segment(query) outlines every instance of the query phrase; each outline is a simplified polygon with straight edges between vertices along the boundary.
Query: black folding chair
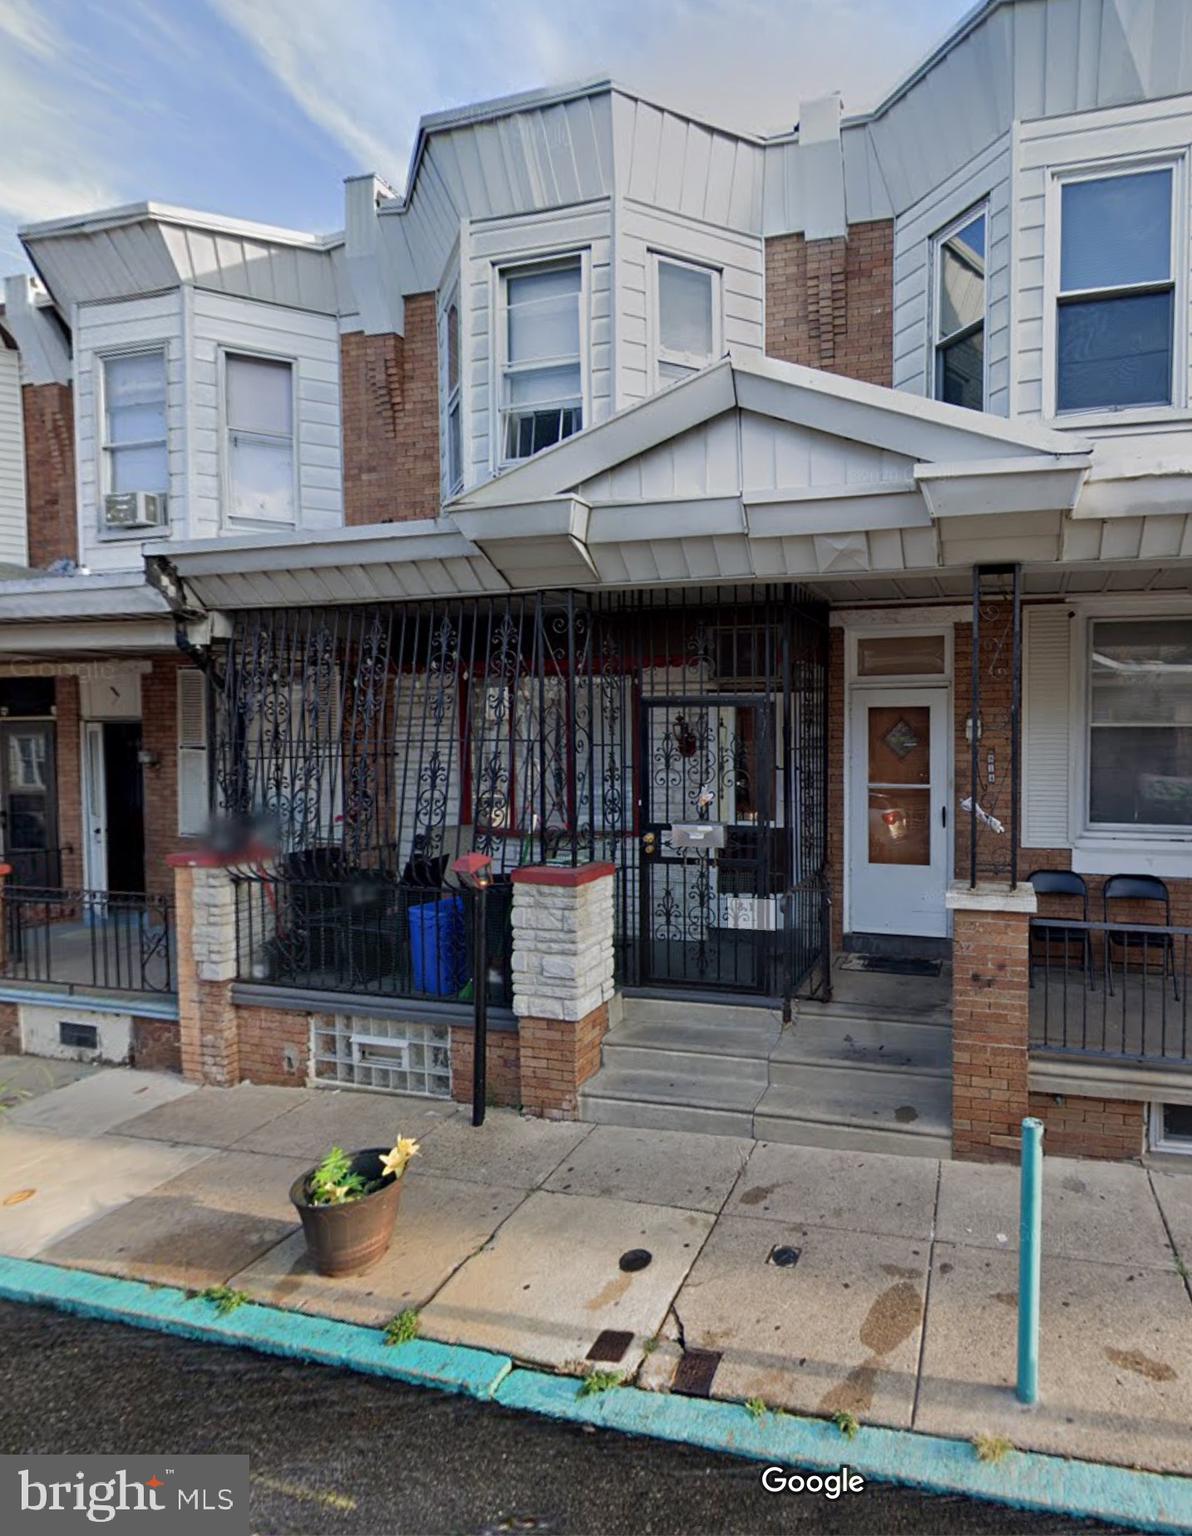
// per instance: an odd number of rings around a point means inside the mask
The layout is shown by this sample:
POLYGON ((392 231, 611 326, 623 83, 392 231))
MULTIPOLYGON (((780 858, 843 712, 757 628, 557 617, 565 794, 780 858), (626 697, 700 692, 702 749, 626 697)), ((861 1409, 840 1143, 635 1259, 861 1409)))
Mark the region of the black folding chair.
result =
MULTIPOLYGON (((1106 923, 1110 923, 1110 902, 1123 901, 1160 904, 1163 910, 1163 926, 1171 928, 1171 907, 1169 890, 1164 881, 1153 875, 1115 875, 1107 878, 1102 891, 1103 918, 1106 923)), ((1131 949, 1142 952, 1143 964, 1157 940, 1144 932, 1107 928, 1105 934, 1105 958, 1107 990, 1113 996, 1112 968, 1113 960, 1112 952, 1115 945, 1122 950, 1123 969, 1131 949)), ((1170 972, 1175 1000, 1179 1001, 1179 989, 1175 963, 1174 937, 1168 932, 1161 935, 1160 946, 1163 952, 1164 972, 1170 972)))
POLYGON ((1090 989, 1094 991, 1091 936, 1087 926, 1089 919, 1088 888, 1082 876, 1069 871, 1038 870, 1027 877, 1037 896, 1055 896, 1076 898, 1081 903, 1080 920, 1086 926, 1052 927, 1032 931, 1030 953, 1030 986, 1034 986, 1034 965, 1037 958, 1036 945, 1041 939, 1044 948, 1044 964, 1050 964, 1052 938, 1063 944, 1066 965, 1068 950, 1073 943, 1080 946, 1086 977, 1090 989))

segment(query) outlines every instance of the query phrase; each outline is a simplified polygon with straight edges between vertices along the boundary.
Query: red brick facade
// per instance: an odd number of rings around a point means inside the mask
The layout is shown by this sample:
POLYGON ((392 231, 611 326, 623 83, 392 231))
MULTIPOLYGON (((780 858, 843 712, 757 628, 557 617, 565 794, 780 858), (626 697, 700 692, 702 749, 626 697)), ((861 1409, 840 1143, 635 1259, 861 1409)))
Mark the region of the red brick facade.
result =
POLYGON ((78 677, 60 677, 55 680, 55 751, 57 790, 57 845, 62 848, 62 883, 65 888, 80 888, 85 884, 84 867, 84 833, 82 808, 80 687, 78 677))
POLYGON ((51 383, 22 387, 24 425, 29 565, 40 569, 61 558, 78 559, 78 536, 76 502, 73 397, 70 385, 51 383))
POLYGON ((345 522, 357 525, 437 517, 440 505, 438 375, 435 294, 427 293, 405 299, 405 336, 346 333, 341 340, 341 391, 345 522))
POLYGON ((153 756, 153 762, 144 769, 144 824, 146 888, 152 894, 168 896, 173 894, 173 875, 166 863, 167 855, 194 845, 195 839, 180 838, 178 827, 178 726, 177 722, 178 672, 188 663, 181 656, 154 657, 150 672, 141 677, 142 748, 153 756))
POLYGON ((765 350, 770 356, 881 385, 892 384, 893 350, 893 222, 871 221, 850 226, 847 237, 809 241, 801 234, 778 235, 765 241, 765 350))
POLYGON ((527 1113, 551 1119, 575 1119, 577 1114, 579 1089, 600 1067, 602 1041, 608 1029, 608 1008, 603 1004, 577 1022, 523 1017, 520 1021, 520 1061, 522 1106, 527 1113))
POLYGON ((133 1016, 131 1023, 129 1066, 138 1069, 180 1073, 182 1069, 180 1033, 177 1021, 133 1016))
POLYGON ((983 1161, 1010 1161, 1017 1158, 1020 1122, 1028 1112, 1029 993, 1027 976, 1029 917, 1025 912, 966 910, 954 912, 953 969, 953 1155, 960 1158, 983 1161))
POLYGON ((21 1047, 19 1011, 18 1005, 10 1003, 0 1003, 0 1056, 19 1054, 21 1047))
POLYGON ((310 1046, 310 1029, 309 1014, 300 1011, 243 1006, 234 1008, 238 1040, 239 1079, 258 1084, 299 1087, 306 1083, 310 1046))
MULTIPOLYGON (((490 1027, 487 1038, 486 1059, 486 1102, 491 1105, 518 1108, 522 1103, 521 1068, 518 1032, 510 1030, 494 1030, 490 1027)), ((451 1028, 450 1039, 452 1079, 452 1096, 457 1102, 470 1103, 472 1098, 474 1049, 474 1035, 470 1028, 459 1026, 451 1028)))
POLYGON ((1038 1093, 1030 1093, 1030 1113, 1045 1123, 1044 1151, 1052 1155, 1109 1160, 1137 1159, 1145 1148, 1147 1105, 1136 1101, 1038 1093))

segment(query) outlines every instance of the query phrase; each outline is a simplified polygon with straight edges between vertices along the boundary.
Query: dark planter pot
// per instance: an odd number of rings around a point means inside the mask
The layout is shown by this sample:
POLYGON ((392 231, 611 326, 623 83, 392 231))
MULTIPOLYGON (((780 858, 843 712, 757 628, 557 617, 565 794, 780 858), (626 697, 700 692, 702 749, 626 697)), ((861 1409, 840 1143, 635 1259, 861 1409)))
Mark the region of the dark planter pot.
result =
MULTIPOLYGON (((308 1202, 306 1192, 312 1169, 295 1181, 289 1196, 300 1216, 311 1262, 319 1274, 336 1277, 362 1273, 378 1262, 390 1246, 401 1195, 404 1178, 388 1177, 381 1188, 359 1200, 340 1205, 315 1205, 308 1202)), ((382 1158, 388 1149, 367 1149, 354 1154, 350 1167, 370 1181, 380 1176, 382 1158)))

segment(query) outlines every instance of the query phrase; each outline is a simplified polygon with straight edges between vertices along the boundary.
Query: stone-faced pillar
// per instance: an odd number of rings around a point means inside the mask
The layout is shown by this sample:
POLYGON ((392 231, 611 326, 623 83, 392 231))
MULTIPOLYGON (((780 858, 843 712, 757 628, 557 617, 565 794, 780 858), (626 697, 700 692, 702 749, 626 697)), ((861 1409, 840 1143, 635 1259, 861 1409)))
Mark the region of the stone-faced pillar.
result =
POLYGON ((959 1159, 982 1161, 1016 1161, 1019 1155, 1021 1121, 1029 1112, 1029 923, 1037 904, 1032 886, 983 881, 974 888, 956 881, 947 894, 947 904, 954 916, 953 951, 953 1155, 959 1159))
POLYGON ((613 894, 614 864, 593 863, 576 867, 534 866, 514 870, 512 975, 514 991, 513 1008, 519 1019, 519 1052, 522 1108, 528 1113, 556 1119, 575 1119, 580 1087, 600 1066, 601 1043, 608 1026, 608 1008, 614 995, 613 894))

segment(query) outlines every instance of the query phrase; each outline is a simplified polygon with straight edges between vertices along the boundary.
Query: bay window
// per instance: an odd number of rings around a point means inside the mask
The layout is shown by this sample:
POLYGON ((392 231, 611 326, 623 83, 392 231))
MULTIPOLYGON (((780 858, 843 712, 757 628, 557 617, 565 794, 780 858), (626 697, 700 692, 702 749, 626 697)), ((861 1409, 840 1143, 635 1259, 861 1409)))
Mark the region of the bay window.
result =
POLYGON ((295 492, 293 410, 293 365, 288 361, 228 352, 224 360, 226 451, 229 514, 232 518, 292 525, 295 521, 295 492))
POLYGON ((718 275, 712 270, 658 255, 654 260, 656 291, 656 324, 655 345, 656 371, 659 385, 684 377, 707 365, 718 353, 717 297, 718 275))
POLYGON ((1090 625, 1088 785, 1090 826, 1192 830, 1192 618, 1158 618, 1092 621, 1090 625))
POLYGON ((505 462, 523 459, 578 432, 583 427, 582 328, 581 322, 582 266, 579 256, 539 264, 509 268, 502 271, 503 339, 500 387, 501 455, 505 462))
POLYGON ((935 277, 933 395, 937 400, 978 410, 984 407, 985 366, 987 209, 969 213, 935 238, 935 277))
POLYGON ((107 357, 103 361, 103 426, 104 488, 107 493, 165 493, 168 489, 168 464, 166 418, 166 365, 164 349, 157 349, 107 357))
POLYGON ((1176 292, 1173 234, 1174 171, 1171 166, 1112 175, 1063 180, 1059 189, 1060 242, 1056 324, 1056 412, 1170 405, 1173 401, 1176 292))

